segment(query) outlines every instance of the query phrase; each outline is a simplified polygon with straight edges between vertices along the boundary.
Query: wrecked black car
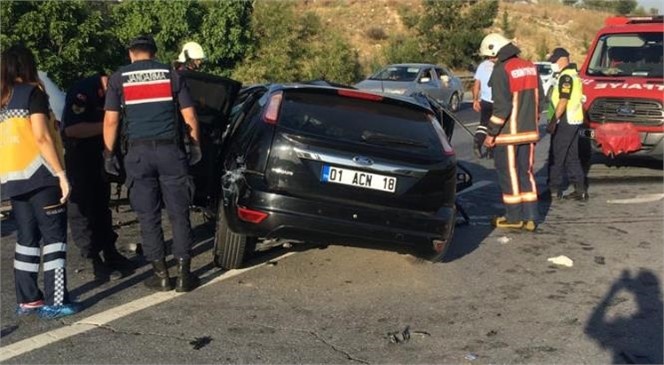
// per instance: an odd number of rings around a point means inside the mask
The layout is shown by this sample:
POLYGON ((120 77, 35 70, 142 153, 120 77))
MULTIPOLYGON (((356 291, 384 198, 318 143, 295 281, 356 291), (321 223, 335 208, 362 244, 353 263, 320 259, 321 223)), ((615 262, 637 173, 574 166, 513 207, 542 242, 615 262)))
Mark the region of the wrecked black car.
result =
POLYGON ((196 203, 217 220, 213 259, 217 266, 227 269, 238 268, 259 247, 282 245, 286 242, 396 243, 413 247, 421 257, 436 261, 443 256, 451 243, 455 221, 455 202, 457 178, 457 164, 454 152, 443 128, 440 112, 413 98, 384 96, 327 84, 258 85, 242 89, 236 81, 198 73, 185 73, 200 119, 204 160, 192 170, 196 184, 196 203))

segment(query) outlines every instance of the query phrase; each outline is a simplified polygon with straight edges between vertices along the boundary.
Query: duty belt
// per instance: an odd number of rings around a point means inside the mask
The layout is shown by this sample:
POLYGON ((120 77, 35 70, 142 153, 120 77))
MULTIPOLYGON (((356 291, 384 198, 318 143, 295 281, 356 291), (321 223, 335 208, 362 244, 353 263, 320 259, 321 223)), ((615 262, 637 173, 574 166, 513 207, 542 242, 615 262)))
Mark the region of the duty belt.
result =
POLYGON ((174 139, 157 139, 153 140, 143 139, 137 139, 133 140, 129 140, 127 144, 131 147, 138 146, 152 146, 152 147, 164 145, 175 145, 176 143, 174 139))

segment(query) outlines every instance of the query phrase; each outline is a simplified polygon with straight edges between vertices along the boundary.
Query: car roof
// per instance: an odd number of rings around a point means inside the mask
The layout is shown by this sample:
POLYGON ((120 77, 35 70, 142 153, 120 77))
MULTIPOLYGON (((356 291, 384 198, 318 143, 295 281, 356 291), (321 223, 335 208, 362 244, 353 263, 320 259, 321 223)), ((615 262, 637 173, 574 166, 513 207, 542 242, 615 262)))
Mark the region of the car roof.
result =
POLYGON ((415 67, 419 68, 426 67, 441 67, 434 64, 422 63, 400 63, 398 64, 391 64, 384 67, 384 68, 391 67, 415 67))

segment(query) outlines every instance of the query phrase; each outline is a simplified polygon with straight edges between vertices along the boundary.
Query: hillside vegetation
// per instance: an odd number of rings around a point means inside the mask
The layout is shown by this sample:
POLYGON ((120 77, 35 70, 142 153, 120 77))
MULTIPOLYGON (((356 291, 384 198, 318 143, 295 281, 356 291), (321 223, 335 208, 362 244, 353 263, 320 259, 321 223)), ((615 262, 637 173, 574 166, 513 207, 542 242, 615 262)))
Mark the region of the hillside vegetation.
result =
MULTIPOLYGON (((298 3, 299 12, 312 12, 319 16, 324 23, 341 32, 358 54, 359 61, 364 75, 369 74, 386 61, 385 51, 393 40, 400 37, 414 36, 414 31, 407 26, 407 14, 422 15, 424 8, 421 0, 306 0, 298 3)), ((596 10, 582 9, 564 5, 557 0, 541 0, 536 2, 514 2, 500 1, 498 14, 490 31, 503 32, 505 11, 507 15, 507 25, 514 30, 514 38, 523 51, 522 56, 532 60, 540 60, 555 47, 562 46, 570 51, 575 62, 582 62, 587 52, 587 48, 597 30, 603 26, 604 19, 613 14, 596 10)))

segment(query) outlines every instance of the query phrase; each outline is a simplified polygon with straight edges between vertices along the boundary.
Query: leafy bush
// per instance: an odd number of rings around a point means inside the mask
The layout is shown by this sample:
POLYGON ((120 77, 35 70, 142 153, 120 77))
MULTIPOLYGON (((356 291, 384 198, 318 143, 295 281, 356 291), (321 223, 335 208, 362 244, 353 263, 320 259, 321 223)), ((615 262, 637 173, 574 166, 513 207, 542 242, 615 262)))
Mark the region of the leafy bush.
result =
POLYGON ((388 36, 382 27, 369 27, 365 32, 365 35, 369 38, 376 41, 383 40, 388 38, 388 36))

